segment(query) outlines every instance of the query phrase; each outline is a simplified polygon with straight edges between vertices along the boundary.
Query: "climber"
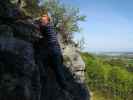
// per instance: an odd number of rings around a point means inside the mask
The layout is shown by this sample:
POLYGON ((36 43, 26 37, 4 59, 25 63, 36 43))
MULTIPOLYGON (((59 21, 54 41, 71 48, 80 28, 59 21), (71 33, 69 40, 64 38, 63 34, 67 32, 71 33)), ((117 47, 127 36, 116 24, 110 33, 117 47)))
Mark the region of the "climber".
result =
MULTIPOLYGON (((40 26, 39 24, 40 30, 41 34, 42 32, 43 39, 42 37, 42 42, 47 42, 43 44, 46 45, 48 54, 48 60, 50 63, 50 65, 53 69, 56 75, 56 79, 61 87, 64 88, 65 88, 66 84, 65 86, 66 80, 63 70, 64 65, 63 64, 63 58, 59 43, 57 37, 57 35, 55 31, 53 26, 52 25, 50 21, 50 17, 46 14, 42 16, 40 20, 40 26)), ((46 62, 45 60, 44 62, 46 62)))

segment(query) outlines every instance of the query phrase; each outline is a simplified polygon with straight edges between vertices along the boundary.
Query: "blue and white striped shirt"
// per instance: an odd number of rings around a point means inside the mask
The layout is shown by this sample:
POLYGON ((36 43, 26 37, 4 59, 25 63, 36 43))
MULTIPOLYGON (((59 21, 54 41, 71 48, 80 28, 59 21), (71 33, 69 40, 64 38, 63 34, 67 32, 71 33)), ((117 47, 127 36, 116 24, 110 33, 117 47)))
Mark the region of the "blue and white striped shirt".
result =
POLYGON ((49 50, 54 50, 52 49, 56 50, 59 50, 60 52, 60 47, 57 37, 57 32, 56 34, 55 30, 54 26, 53 26, 50 24, 46 25, 40 25, 40 30, 42 33, 43 39, 46 39, 43 41, 45 41, 47 46, 49 50))

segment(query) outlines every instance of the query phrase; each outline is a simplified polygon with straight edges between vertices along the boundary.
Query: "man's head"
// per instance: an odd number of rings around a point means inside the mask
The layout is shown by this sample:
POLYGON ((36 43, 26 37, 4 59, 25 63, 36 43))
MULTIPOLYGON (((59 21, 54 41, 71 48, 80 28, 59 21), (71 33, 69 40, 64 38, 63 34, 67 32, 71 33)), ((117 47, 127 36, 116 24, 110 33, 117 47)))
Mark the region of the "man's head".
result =
POLYGON ((50 17, 46 14, 44 14, 41 18, 41 24, 46 25, 50 22, 50 17))

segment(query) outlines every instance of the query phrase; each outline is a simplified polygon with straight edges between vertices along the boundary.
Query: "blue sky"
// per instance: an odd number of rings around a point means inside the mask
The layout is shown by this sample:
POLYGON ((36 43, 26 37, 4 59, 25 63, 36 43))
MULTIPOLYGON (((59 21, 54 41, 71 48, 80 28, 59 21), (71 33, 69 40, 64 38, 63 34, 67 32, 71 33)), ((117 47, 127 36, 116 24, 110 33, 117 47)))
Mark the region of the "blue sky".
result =
POLYGON ((81 15, 82 14, 87 16, 87 17, 85 22, 81 22, 80 25, 80 26, 83 30, 79 33, 75 34, 75 40, 79 40, 80 38, 84 37, 86 43, 85 46, 85 51, 133 51, 133 0, 60 0, 66 4, 80 8, 81 15))

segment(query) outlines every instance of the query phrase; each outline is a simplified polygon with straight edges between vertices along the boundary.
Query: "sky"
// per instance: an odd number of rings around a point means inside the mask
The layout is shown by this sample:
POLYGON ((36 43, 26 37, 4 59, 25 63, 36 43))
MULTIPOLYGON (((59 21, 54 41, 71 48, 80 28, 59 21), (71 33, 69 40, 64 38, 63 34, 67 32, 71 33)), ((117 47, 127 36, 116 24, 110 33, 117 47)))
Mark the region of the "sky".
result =
POLYGON ((70 6, 78 7, 80 10, 81 15, 85 15, 86 17, 86 21, 84 22, 79 23, 79 25, 82 29, 83 30, 79 33, 76 33, 74 36, 74 40, 79 40, 82 38, 86 39, 85 40, 85 47, 84 51, 100 52, 117 51, 133 51, 133 0, 60 0, 64 3, 70 6))

